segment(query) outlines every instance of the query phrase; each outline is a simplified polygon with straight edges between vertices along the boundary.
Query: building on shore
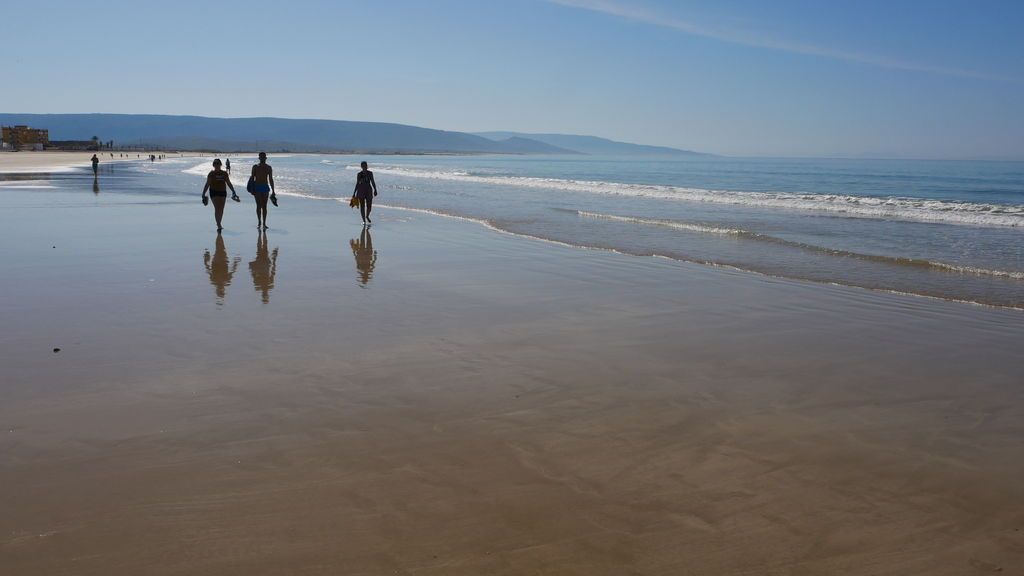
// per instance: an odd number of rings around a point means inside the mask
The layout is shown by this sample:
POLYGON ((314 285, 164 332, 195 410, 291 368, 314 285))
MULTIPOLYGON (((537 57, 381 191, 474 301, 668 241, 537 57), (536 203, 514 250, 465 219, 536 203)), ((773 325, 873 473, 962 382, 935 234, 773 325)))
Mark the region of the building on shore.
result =
POLYGON ((0 127, 0 139, 4 143, 4 147, 16 150, 26 149, 43 150, 49 143, 48 129, 31 128, 24 125, 17 125, 15 126, 6 126, 0 127))

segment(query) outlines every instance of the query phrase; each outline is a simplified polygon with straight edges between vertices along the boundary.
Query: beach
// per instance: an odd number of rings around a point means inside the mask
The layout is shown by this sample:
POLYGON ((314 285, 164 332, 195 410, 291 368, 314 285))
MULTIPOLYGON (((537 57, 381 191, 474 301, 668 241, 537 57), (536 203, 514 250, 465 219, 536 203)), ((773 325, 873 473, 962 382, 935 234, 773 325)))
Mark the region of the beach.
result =
MULTIPOLYGON (((128 165, 111 167, 97 180, 82 169, 2 182, 0 348, 0 574, 609 574, 1014 574, 1024 568, 1024 387, 1024 314, 1015 309, 816 282, 542 239, 460 218, 386 205, 386 188, 368 234, 348 206, 338 201, 282 195, 264 236, 256 231, 251 196, 227 206, 223 235, 194 189, 173 189, 128 165)), ((20 154, 0 154, 0 172, 35 172, 57 164, 19 165, 20 154)))
POLYGON ((164 154, 160 151, 141 151, 133 150, 129 152, 97 151, 29 151, 0 153, 0 174, 39 173, 63 172, 79 167, 90 167, 93 154, 99 158, 101 165, 133 161, 138 161, 143 158, 147 158, 151 154, 164 154), (125 154, 125 157, 119 157, 118 154, 125 154))

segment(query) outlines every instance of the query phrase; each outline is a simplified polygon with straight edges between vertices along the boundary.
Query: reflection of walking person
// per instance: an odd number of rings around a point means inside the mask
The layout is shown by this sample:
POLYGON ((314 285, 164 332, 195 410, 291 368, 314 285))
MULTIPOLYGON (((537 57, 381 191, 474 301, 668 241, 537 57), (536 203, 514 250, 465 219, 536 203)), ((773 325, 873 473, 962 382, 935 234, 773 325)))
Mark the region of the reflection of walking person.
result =
POLYGON ((276 261, 278 253, 277 246, 272 252, 268 252, 268 246, 266 233, 261 230, 258 235, 257 249, 255 259, 249 262, 249 266, 255 290, 262 293, 262 302, 265 304, 269 303, 269 295, 274 286, 274 282, 276 273, 276 261))
POLYGON ((99 160, 96 154, 94 154, 91 159, 92 168, 94 175, 94 176, 98 175, 98 168, 99 160))
POLYGON ((238 197, 227 173, 221 169, 221 162, 219 158, 213 161, 213 170, 209 172, 202 193, 203 205, 207 204, 207 190, 214 205, 215 213, 215 218, 218 232, 222 230, 222 218, 227 196, 227 188, 230 188, 232 193, 232 199, 237 202, 241 202, 238 197))
POLYGON ((364 224, 371 224, 370 215, 373 199, 377 194, 377 189, 372 172, 368 170, 368 164, 364 160, 361 164, 361 170, 357 175, 356 184, 353 193, 353 198, 357 200, 359 204, 362 219, 364 224))
POLYGON ((355 260, 358 273, 357 278, 358 282, 364 287, 366 286, 372 277, 377 258, 377 254, 372 245, 372 237, 368 227, 363 227, 359 238, 350 240, 350 244, 355 260))
POLYGON ((218 233, 215 246, 215 251, 212 257, 208 249, 204 253, 204 265, 209 276, 210 282, 215 288, 218 304, 222 304, 226 293, 226 288, 231 282, 233 276, 240 262, 240 258, 236 257, 229 262, 224 242, 222 235, 218 233))

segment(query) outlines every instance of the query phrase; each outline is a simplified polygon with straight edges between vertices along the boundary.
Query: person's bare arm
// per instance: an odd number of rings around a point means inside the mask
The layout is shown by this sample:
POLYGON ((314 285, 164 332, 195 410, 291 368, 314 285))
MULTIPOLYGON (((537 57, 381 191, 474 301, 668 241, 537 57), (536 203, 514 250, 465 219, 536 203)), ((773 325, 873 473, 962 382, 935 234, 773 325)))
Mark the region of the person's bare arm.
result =
POLYGON ((373 195, 376 196, 378 195, 377 188, 372 172, 370 172, 370 180, 372 187, 373 191, 373 195))
POLYGON ((267 165, 267 169, 268 181, 271 188, 271 194, 276 195, 275 187, 274 183, 272 166, 267 165))
POLYGON ((233 198, 237 199, 237 194, 234 187, 232 183, 229 175, 227 175, 226 178, 226 182, 228 186, 231 190, 233 198))
POLYGON ((208 189, 209 189, 211 184, 210 181, 210 176, 208 175, 206 182, 202 191, 202 197, 206 197, 208 189))

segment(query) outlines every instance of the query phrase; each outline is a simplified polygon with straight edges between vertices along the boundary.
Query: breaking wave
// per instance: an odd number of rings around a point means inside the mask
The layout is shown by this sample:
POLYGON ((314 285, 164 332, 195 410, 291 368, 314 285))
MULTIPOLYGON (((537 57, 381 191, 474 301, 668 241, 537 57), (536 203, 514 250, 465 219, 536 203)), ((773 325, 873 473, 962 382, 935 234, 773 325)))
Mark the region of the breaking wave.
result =
POLYGON ((861 253, 847 250, 824 247, 806 243, 792 241, 765 234, 740 229, 724 228, 717 226, 668 220, 622 216, 583 211, 576 211, 581 217, 621 222, 649 226, 655 226, 699 233, 730 235, 754 241, 766 242, 806 251, 838 257, 851 258, 885 264, 935 270, 943 272, 1024 280, 1024 272, 988 269, 984 268, 958 265, 921 259, 861 253))
MULTIPOLYGON (((1024 227, 1024 205, 979 203, 899 197, 881 197, 783 192, 753 192, 696 188, 663 185, 629 184, 600 181, 474 174, 459 170, 438 170, 393 166, 376 166, 375 172, 397 176, 469 183, 549 189, 584 193, 651 198, 667 200, 748 206, 815 212, 840 216, 905 220, 987 226, 1024 227)), ((357 170, 359 166, 349 165, 346 169, 357 170)))

